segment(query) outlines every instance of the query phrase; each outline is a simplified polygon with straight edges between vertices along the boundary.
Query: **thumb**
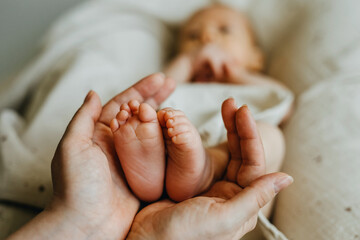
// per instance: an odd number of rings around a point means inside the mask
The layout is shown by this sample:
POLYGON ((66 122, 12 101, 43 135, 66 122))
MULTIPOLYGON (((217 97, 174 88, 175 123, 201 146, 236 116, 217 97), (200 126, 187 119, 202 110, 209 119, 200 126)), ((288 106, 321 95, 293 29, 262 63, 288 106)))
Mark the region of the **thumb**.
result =
POLYGON ((278 172, 269 174, 256 179, 247 187, 225 203, 225 204, 229 211, 233 213, 236 212, 239 220, 242 222, 245 222, 258 213, 258 211, 274 198, 278 192, 289 186, 293 182, 293 178, 287 174, 278 172))
POLYGON ((102 109, 101 103, 98 95, 94 91, 90 91, 87 95, 82 105, 76 113, 69 124, 64 135, 64 138, 70 137, 71 138, 75 137, 79 137, 87 139, 92 139, 94 131, 95 124, 99 118, 101 113, 102 109))

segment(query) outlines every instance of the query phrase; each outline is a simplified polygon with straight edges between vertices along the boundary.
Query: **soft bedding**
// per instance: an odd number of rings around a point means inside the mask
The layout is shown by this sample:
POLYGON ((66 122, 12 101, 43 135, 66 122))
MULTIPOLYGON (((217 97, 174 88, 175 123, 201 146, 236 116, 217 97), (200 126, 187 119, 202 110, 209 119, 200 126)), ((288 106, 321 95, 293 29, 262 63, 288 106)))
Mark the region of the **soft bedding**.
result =
MULTIPOLYGON (((50 173, 50 161, 62 134, 71 117, 81 103, 88 90, 92 89, 99 93, 103 103, 117 93, 123 90, 145 75, 162 70, 173 43, 172 26, 178 24, 198 8, 210 3, 210 1, 176 1, 169 3, 165 1, 122 1, 91 1, 77 9, 57 23, 44 41, 42 53, 13 79, 0 87, 0 159, 1 163, 0 176, 0 199, 42 208, 48 202, 52 192, 50 173), (31 99, 26 104, 25 115, 20 115, 15 109, 22 105, 26 99, 31 99)), ((293 98, 291 93, 277 88, 262 88, 235 86, 192 86, 182 85, 163 106, 172 106, 184 110, 202 133, 205 144, 212 145, 225 140, 220 113, 220 104, 225 98, 233 96, 239 104, 248 104, 258 120, 266 121, 273 124, 278 124, 290 106, 293 98), (207 104, 198 105, 184 100, 194 98, 196 103, 200 95, 207 104)), ((286 238, 262 216, 260 222, 269 239, 284 239, 286 238)), ((254 2, 246 1, 240 6, 237 1, 225 1, 254 13, 261 11, 254 2)), ((274 39, 263 33, 262 42, 268 52, 277 43, 274 39)), ((280 21, 268 21, 266 25, 274 30, 280 21)), ((265 26, 255 22, 258 32, 265 26)), ((291 4, 287 2, 274 9, 278 10, 280 6, 284 8, 291 4)), ((282 10, 290 20, 293 14, 282 10)), ((282 22, 282 29, 286 28, 282 22)))

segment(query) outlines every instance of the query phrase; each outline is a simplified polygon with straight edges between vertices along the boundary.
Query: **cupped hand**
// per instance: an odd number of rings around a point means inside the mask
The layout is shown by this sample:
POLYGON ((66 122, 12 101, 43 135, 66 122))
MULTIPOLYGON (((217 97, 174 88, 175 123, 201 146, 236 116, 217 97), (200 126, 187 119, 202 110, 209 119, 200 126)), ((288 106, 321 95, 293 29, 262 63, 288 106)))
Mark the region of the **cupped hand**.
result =
POLYGON ((223 181, 216 183, 210 190, 202 196, 196 197, 176 204, 176 203, 166 200, 151 204, 139 212, 136 216, 127 239, 234 239, 239 239, 244 235, 253 229, 256 225, 258 211, 275 197, 277 193, 292 183, 292 178, 283 173, 273 173, 259 178, 254 181, 247 187, 244 190, 234 183, 223 181))
POLYGON ((175 84, 173 80, 167 78, 162 74, 153 74, 143 79, 128 89, 116 96, 103 107, 97 94, 92 91, 88 94, 84 102, 71 121, 57 149, 52 162, 52 173, 54 193, 52 202, 46 209, 28 224, 13 235, 13 239, 79 239, 83 238, 90 239, 125 239, 135 215, 139 207, 139 202, 130 191, 125 181, 114 149, 112 132, 109 127, 110 122, 118 112, 121 104, 133 99, 148 103, 154 107, 166 99, 175 88, 175 84))
POLYGON ((277 193, 291 184, 293 179, 285 173, 273 173, 265 176, 265 163, 263 146, 254 120, 246 107, 237 108, 233 99, 228 99, 222 106, 225 125, 228 131, 228 143, 231 156, 231 160, 228 166, 226 177, 229 181, 222 181, 217 183, 206 193, 199 197, 192 198, 177 204, 169 200, 165 200, 149 205, 138 213, 135 218, 129 234, 129 239, 238 239, 254 228, 256 224, 258 211, 274 198, 277 193))
POLYGON ((82 106, 76 114, 69 125, 64 136, 59 145, 52 163, 52 172, 54 188, 54 201, 53 208, 59 207, 63 209, 70 209, 73 216, 81 212, 81 222, 86 222, 90 229, 99 233, 124 238, 128 231, 139 206, 139 202, 129 190, 123 175, 114 149, 112 133, 109 127, 109 123, 119 110, 121 104, 133 99, 142 102, 146 102, 155 107, 169 96, 175 86, 174 82, 161 74, 155 74, 143 79, 133 86, 112 99, 102 108, 98 95, 94 92, 89 93, 82 106), (111 223, 105 227, 103 223, 111 223), (105 228, 103 232, 101 227, 105 228))

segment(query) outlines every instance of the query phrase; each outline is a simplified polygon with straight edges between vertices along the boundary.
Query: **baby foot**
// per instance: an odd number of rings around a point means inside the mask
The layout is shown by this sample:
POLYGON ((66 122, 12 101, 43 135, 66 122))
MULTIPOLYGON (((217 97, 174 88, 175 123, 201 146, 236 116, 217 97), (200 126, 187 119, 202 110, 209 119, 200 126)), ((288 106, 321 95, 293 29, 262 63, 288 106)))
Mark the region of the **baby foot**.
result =
POLYGON ((207 154, 204 148, 199 134, 194 126, 192 125, 183 112, 169 108, 158 111, 158 118, 163 131, 168 156, 166 174, 166 190, 170 198, 176 201, 181 201, 190 198, 201 191, 209 171, 207 154))
POLYGON ((145 201, 156 201, 162 194, 164 181, 165 165, 165 150, 163 137, 161 128, 158 121, 156 111, 149 105, 145 103, 140 104, 137 100, 133 100, 126 104, 122 104, 120 110, 115 119, 112 120, 110 126, 113 132, 115 148, 129 186, 138 198, 145 201))
POLYGON ((234 100, 230 98, 225 101, 222 105, 222 115, 225 126, 227 130, 228 146, 230 153, 230 161, 228 165, 226 176, 229 181, 236 182, 242 187, 246 187, 255 179, 265 174, 265 159, 263 147, 256 123, 252 117, 250 112, 247 106, 243 106, 238 109, 234 100))

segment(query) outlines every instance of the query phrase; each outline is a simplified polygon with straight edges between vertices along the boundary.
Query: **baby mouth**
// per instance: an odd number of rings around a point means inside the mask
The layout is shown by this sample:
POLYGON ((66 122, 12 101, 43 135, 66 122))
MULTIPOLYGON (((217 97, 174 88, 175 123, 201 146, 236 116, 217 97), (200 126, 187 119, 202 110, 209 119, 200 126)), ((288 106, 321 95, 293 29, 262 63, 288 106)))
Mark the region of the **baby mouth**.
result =
POLYGON ((212 70, 209 64, 205 64, 202 68, 195 73, 193 78, 192 81, 193 82, 215 82, 216 80, 215 75, 212 70))

